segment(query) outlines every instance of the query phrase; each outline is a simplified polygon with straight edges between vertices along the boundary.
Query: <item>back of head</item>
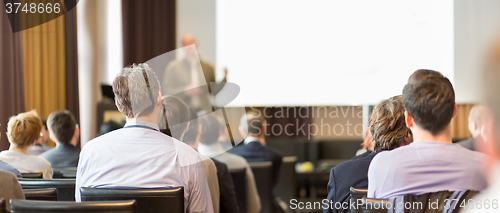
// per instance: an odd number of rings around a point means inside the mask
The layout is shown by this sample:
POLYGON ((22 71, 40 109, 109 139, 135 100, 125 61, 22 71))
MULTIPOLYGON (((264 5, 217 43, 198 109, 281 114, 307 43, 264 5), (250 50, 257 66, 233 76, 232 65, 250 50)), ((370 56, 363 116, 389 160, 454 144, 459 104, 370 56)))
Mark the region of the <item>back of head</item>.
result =
POLYGON ((412 134, 409 128, 406 126, 404 114, 405 111, 403 105, 401 96, 396 96, 382 101, 375 106, 371 115, 368 126, 371 140, 371 151, 390 150, 405 145, 412 140, 412 134))
POLYGON ((65 143, 69 143, 73 137, 76 127, 76 121, 73 115, 70 111, 66 110, 62 110, 60 111, 56 111, 51 113, 48 118, 47 123, 51 136, 58 142, 65 143))
POLYGON ((31 111, 29 112, 21 113, 15 116, 12 116, 9 120, 7 130, 7 135, 9 142, 18 148, 24 149, 25 148, 29 148, 40 136, 41 130, 42 132, 43 125, 41 121, 38 117, 36 111, 31 111))
POLYGON ((416 70, 410 77, 403 90, 402 99, 405 109, 409 114, 417 125, 428 131, 433 135, 436 135, 445 129, 450 123, 454 113, 455 105, 455 93, 452 85, 448 78, 444 77, 441 73, 431 70, 416 70))
POLYGON ((128 118, 132 118, 140 116, 148 116, 153 112, 160 89, 160 84, 153 69, 146 64, 134 64, 123 69, 115 78, 113 82, 113 91, 118 102, 124 113, 128 118))
POLYGON ((224 123, 222 122, 220 117, 219 117, 214 113, 210 114, 208 114, 199 118, 201 126, 202 126, 202 132, 200 140, 201 143, 206 145, 210 145, 215 143, 218 142, 218 141, 220 134, 224 129, 224 123))
POLYGON ((191 108, 189 108, 190 115, 189 120, 189 125, 188 129, 184 135, 184 136, 182 139, 182 141, 186 143, 186 144, 193 145, 197 142, 199 134, 199 128, 198 117, 195 110, 191 108))
POLYGON ((179 140, 182 138, 185 129, 190 118, 190 112, 188 107, 185 102, 178 98, 174 96, 169 96, 167 97, 163 97, 163 105, 164 109, 163 114, 160 118, 160 122, 166 125, 165 129, 160 130, 164 133, 179 140))
POLYGON ((251 112, 247 112, 245 115, 244 114, 240 120, 240 128, 243 129, 248 129, 248 135, 246 136, 258 137, 262 136, 264 134, 263 129, 263 125, 265 124, 265 120, 264 119, 260 113, 254 111, 249 111, 251 112))

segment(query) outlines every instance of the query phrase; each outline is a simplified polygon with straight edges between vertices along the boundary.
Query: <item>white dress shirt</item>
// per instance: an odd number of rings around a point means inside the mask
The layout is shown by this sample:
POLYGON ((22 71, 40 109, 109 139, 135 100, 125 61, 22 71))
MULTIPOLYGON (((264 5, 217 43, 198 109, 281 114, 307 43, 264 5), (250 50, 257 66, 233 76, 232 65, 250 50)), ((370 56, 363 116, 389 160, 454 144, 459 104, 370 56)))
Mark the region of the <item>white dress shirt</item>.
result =
POLYGON ((246 159, 240 156, 225 152, 221 144, 218 142, 210 145, 206 145, 201 143, 198 147, 198 151, 202 154, 208 156, 226 164, 230 170, 231 169, 246 168, 247 207, 247 213, 256 213, 260 212, 261 208, 261 204, 254 177, 254 175, 246 159))
POLYGON ((50 163, 46 159, 36 156, 27 155, 20 152, 14 151, 7 150, 0 152, 0 160, 15 167, 17 169, 22 173, 43 173, 43 179, 52 179, 53 172, 50 163))
POLYGON ((75 198, 80 202, 80 187, 102 188, 113 187, 117 188, 124 187, 151 188, 184 186, 185 211, 189 213, 202 212, 213 213, 211 197, 201 160, 198 154, 194 149, 183 143, 158 131, 158 126, 152 123, 136 120, 129 120, 123 128, 106 134, 89 141, 81 150, 77 172, 75 198))

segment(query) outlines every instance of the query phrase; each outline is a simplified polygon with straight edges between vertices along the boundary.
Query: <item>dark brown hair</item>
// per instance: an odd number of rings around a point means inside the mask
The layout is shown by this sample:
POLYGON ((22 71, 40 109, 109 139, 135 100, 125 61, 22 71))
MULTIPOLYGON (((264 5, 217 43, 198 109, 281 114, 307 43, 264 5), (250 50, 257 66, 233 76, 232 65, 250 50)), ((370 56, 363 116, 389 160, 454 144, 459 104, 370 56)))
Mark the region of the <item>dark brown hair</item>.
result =
POLYGON ((47 123, 50 133, 58 142, 65 143, 69 143, 73 137, 76 127, 76 121, 73 115, 70 111, 64 110, 65 111, 56 111, 51 113, 48 118, 47 123))
POLYGON ((410 129, 406 126, 404 114, 404 109, 401 96, 396 96, 382 101, 375 106, 369 120, 368 128, 371 140, 371 151, 390 150, 405 145, 412 136, 410 129))
POLYGON ((174 137, 180 140, 184 131, 187 126, 187 123, 190 119, 190 112, 188 107, 184 101, 177 97, 173 96, 169 96, 167 97, 163 97, 163 104, 164 110, 160 122, 166 123, 166 128, 162 132, 172 137, 174 137))
POLYGON ((436 135, 445 129, 450 123, 454 113, 455 105, 455 93, 452 85, 448 78, 444 77, 441 73, 431 70, 418 70, 412 74, 403 90, 402 99, 405 109, 412 118, 415 123, 432 134, 436 135))

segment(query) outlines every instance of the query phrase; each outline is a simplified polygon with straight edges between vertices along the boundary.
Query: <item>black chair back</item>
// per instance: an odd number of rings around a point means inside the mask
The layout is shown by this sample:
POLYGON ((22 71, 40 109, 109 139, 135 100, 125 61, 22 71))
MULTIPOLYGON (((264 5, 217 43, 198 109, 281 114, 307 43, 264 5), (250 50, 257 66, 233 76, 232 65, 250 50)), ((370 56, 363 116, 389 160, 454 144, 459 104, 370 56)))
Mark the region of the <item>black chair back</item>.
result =
POLYGON ((386 213, 390 210, 387 210, 392 207, 393 204, 388 204, 392 202, 388 199, 372 199, 370 198, 365 200, 366 202, 361 209, 361 212, 364 213, 386 213))
POLYGON ((134 199, 137 203, 137 212, 142 213, 150 213, 165 212, 167 209, 169 213, 184 213, 184 188, 182 187, 169 188, 137 189, 127 189, 105 188, 89 188, 81 187, 81 201, 98 201, 121 200, 129 200, 134 199))
POLYGON ((53 178, 58 178, 56 179, 64 178, 68 178, 75 179, 76 177, 77 167, 55 167, 57 168, 53 168, 53 178))
POLYGON ((247 191, 246 172, 246 168, 238 168, 234 169, 229 169, 229 172, 233 181, 238 204, 239 208, 242 212, 246 212, 247 206, 247 191))
MULTIPOLYGON (((359 189, 352 187, 350 189, 350 203, 359 203, 364 202, 366 201, 362 199, 367 196, 367 189, 359 189)), ((351 209, 351 213, 361 213, 361 209, 355 208, 356 209, 351 209)))
POLYGON ((55 188, 47 188, 45 189, 23 189, 23 190, 26 200, 38 200, 53 201, 57 201, 57 189, 55 188))
POLYGON ((57 201, 75 201, 75 179, 25 179, 23 178, 18 180, 23 189, 33 189, 52 188, 56 188, 58 196, 57 197, 57 201))
POLYGON ((274 206, 275 204, 273 192, 273 185, 272 181, 274 177, 273 178, 272 166, 272 162, 268 161, 264 162, 248 162, 254 174, 255 180, 257 187, 258 193, 260 197, 261 203, 261 213, 270 213, 274 212, 274 206))
POLYGON ((283 157, 280 172, 278 183, 274 189, 274 194, 288 204, 291 199, 297 198, 298 192, 297 187, 298 183, 297 178, 297 174, 295 168, 297 161, 297 157, 293 156, 286 156, 288 157, 283 157))
POLYGON ((80 202, 46 201, 18 200, 10 200, 11 213, 63 213, 74 212, 81 213, 85 212, 102 213, 134 213, 136 209, 136 203, 134 200, 120 201, 113 201, 91 202, 80 202))
POLYGON ((43 173, 22 173, 21 172, 22 178, 29 178, 38 179, 42 179, 43 177, 43 173))
POLYGON ((6 206, 6 201, 2 198, 0 198, 0 213, 7 213, 6 206))

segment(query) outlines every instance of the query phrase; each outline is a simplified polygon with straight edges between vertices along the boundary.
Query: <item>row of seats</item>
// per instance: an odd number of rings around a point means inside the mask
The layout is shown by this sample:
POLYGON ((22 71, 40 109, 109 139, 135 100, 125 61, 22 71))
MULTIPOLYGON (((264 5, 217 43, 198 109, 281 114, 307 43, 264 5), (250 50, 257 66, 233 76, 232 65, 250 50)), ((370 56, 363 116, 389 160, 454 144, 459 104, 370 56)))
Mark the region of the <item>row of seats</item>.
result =
POLYGON ((472 197, 478 193, 477 191, 466 190, 464 191, 442 191, 429 193, 418 195, 407 195, 390 199, 379 199, 367 198, 367 189, 358 189, 351 187, 350 190, 350 203, 358 203, 359 199, 363 205, 359 208, 350 209, 351 213, 382 213, 393 212, 390 210, 398 209, 398 206, 402 206, 404 209, 397 212, 428 213, 437 213, 446 212, 453 213, 458 212, 462 208, 461 203, 467 203, 472 197), (409 207, 403 207, 407 204, 413 205, 409 207))

